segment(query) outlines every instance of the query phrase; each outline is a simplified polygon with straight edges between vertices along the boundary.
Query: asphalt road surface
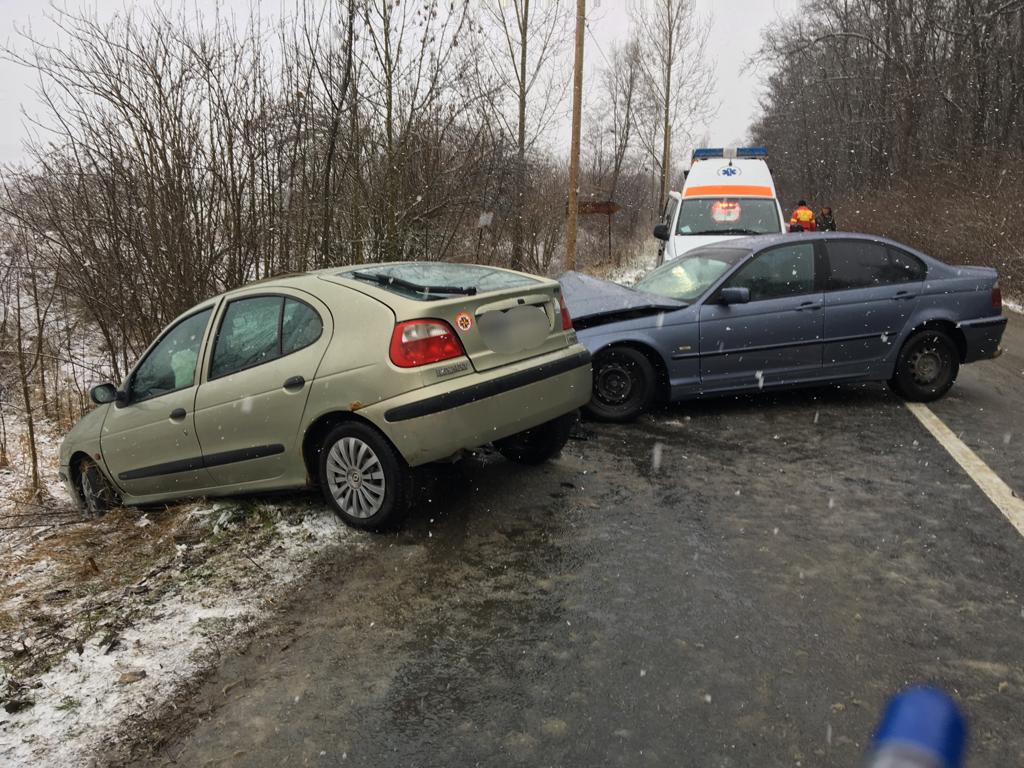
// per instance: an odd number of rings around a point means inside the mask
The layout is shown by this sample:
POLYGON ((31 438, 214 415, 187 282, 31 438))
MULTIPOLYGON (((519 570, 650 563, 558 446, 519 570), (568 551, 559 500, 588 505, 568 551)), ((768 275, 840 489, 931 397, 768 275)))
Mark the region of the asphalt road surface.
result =
MULTIPOLYGON (((626 427, 588 424, 556 463, 525 469, 488 455, 428 474, 423 502, 404 531, 337 554, 294 600, 270 633, 224 663, 191 705, 167 722, 159 750, 139 765, 552 766, 855 766, 886 696, 911 682, 934 681, 954 693, 970 717, 970 766, 1024 765, 1024 539, 904 405, 880 385, 679 404, 626 427)), ((1019 495, 1024 495, 1024 323, 1013 316, 1002 358, 965 367, 952 394, 931 409, 1019 495)))

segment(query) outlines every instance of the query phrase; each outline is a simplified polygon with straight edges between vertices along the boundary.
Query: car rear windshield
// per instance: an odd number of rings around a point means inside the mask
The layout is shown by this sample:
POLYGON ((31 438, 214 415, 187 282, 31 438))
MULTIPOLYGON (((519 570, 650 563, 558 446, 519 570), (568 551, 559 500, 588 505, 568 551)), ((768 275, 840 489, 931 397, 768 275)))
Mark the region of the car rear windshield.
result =
POLYGON ((535 285, 541 281, 527 275, 504 271, 480 265, 433 262, 409 262, 398 264, 370 265, 361 266, 339 273, 341 277, 374 283, 387 290, 404 297, 422 301, 433 301, 457 295, 470 295, 497 290, 535 285))
POLYGON ((701 296, 707 290, 729 269, 739 260, 750 253, 749 249, 713 247, 695 249, 658 267, 634 284, 634 288, 658 295, 689 303, 701 296))
POLYGON ((771 198, 754 198, 722 197, 718 198, 693 198, 684 200, 679 214, 676 231, 676 235, 751 235, 777 233, 781 231, 777 202, 771 198))

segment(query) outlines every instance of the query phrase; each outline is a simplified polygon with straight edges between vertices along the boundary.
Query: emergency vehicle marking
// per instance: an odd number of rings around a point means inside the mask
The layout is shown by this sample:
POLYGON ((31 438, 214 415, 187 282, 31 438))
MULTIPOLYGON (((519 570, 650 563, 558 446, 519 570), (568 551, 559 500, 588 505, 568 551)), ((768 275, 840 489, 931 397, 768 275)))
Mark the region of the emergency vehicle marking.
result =
POLYGON ((685 197, 706 196, 751 197, 773 197, 771 187, 755 185, 715 185, 695 186, 686 188, 683 193, 685 197))
POLYGON ((741 175, 741 170, 737 167, 732 165, 723 167, 718 170, 718 175, 728 177, 732 177, 736 176, 741 175))
POLYGON ((733 223, 739 221, 742 211, 740 204, 734 200, 728 200, 726 201, 714 201, 711 206, 710 213, 712 220, 718 223, 733 223))
POLYGON ((461 312, 455 316, 456 324, 460 331, 465 332, 469 331, 472 326, 472 316, 467 312, 461 312))

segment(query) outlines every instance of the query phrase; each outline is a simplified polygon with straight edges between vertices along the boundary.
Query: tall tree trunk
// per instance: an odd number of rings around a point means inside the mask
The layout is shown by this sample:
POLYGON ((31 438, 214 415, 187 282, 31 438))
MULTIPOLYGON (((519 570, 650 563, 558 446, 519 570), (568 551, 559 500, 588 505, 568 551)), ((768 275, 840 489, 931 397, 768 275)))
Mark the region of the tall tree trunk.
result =
POLYGON ((37 275, 35 270, 31 269, 29 273, 34 313, 36 322, 36 339, 33 369, 38 371, 38 377, 42 409, 44 416, 49 417, 50 413, 46 380, 46 366, 43 359, 44 352, 45 336, 43 327, 44 321, 39 299, 37 275))
POLYGON ((675 62, 674 57, 674 26, 670 21, 667 25, 668 31, 667 42, 663 100, 663 127, 662 170, 660 190, 659 210, 662 210, 667 201, 669 191, 671 156, 671 133, 672 129, 670 117, 672 98, 672 70, 675 62))
POLYGON ((38 491, 40 487, 40 482, 34 420, 32 409, 32 401, 28 367, 23 342, 23 326, 21 316, 21 300, 20 285, 16 289, 15 323, 16 331, 16 351, 21 391, 25 410, 25 415, 28 434, 30 461, 31 459, 31 483, 33 491, 38 491))
POLYGON ((526 120, 527 98, 527 64, 530 0, 523 0, 522 15, 519 24, 519 35, 520 49, 518 81, 518 121, 512 239, 511 269, 525 270, 524 245, 524 216, 526 189, 526 120))
MULTIPOLYGON (((355 0, 349 0, 347 20, 347 32, 345 50, 345 60, 342 83, 338 90, 338 98, 336 103, 332 103, 332 113, 322 185, 322 217, 320 255, 320 263, 325 264, 330 255, 331 217, 333 211, 332 198, 332 175, 341 118, 348 92, 348 86, 352 69, 355 14, 356 6, 355 0)), ((352 109, 356 108, 353 102, 352 109)))

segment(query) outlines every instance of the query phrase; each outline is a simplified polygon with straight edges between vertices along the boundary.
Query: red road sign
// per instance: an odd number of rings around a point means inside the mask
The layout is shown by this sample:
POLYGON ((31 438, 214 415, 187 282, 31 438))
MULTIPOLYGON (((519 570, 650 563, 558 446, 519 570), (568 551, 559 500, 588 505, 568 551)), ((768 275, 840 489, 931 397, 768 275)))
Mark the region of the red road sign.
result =
POLYGON ((597 214, 606 215, 610 216, 621 210, 621 207, 613 201, 578 201, 578 212, 580 215, 597 214))

